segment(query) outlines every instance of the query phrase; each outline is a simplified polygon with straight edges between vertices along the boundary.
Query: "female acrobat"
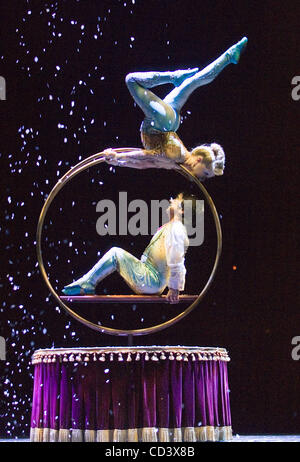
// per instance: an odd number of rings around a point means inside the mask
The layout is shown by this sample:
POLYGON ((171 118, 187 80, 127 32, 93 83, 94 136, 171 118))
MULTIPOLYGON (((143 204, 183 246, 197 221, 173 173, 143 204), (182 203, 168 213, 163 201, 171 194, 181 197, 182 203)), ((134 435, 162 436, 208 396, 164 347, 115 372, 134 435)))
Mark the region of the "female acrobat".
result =
POLYGON ((201 180, 223 174, 225 163, 225 155, 221 146, 216 143, 198 146, 191 151, 188 151, 176 133, 180 123, 180 111, 188 98, 196 88, 208 84, 214 80, 226 66, 232 63, 237 64, 248 40, 244 38, 224 52, 221 56, 202 70, 197 69, 179 70, 171 72, 139 72, 131 73, 126 76, 126 84, 132 96, 144 113, 145 117, 141 126, 141 137, 144 149, 136 149, 122 153, 117 152, 113 149, 108 149, 104 151, 106 162, 112 165, 124 166, 141 169, 152 168, 179 169, 178 163, 184 165, 190 172, 201 180), (152 92, 150 88, 169 83, 173 84, 175 88, 162 100, 152 92))

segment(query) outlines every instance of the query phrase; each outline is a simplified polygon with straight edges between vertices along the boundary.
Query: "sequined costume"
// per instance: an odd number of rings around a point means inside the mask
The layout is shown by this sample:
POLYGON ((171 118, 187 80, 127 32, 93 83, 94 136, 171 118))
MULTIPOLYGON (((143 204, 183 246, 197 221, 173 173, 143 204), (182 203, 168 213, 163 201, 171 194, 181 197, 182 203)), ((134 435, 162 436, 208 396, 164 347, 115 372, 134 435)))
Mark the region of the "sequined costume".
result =
POLYGON ((170 160, 179 163, 184 162, 187 150, 182 142, 176 133, 180 124, 180 111, 187 100, 194 90, 201 86, 206 85, 213 81, 227 65, 232 63, 237 64, 241 53, 247 45, 247 38, 245 37, 240 41, 231 47, 218 58, 208 66, 201 70, 197 68, 193 69, 162 72, 137 72, 126 75, 126 84, 132 96, 144 113, 145 117, 141 125, 141 137, 144 148, 150 154, 164 156, 170 160), (170 83, 174 85, 174 89, 162 100, 149 89, 153 87, 170 83))
POLYGON ((189 152, 176 133, 181 121, 180 111, 187 100, 194 90, 213 81, 228 64, 237 64, 241 54, 245 49, 248 39, 245 37, 236 44, 231 47, 212 63, 201 70, 197 68, 193 69, 161 72, 136 72, 126 75, 126 84, 130 93, 143 112, 145 117, 140 127, 143 149, 136 148, 121 150, 108 149, 104 151, 104 159, 110 165, 127 167, 139 169, 155 168, 172 169, 178 170, 181 164, 185 165, 191 172, 201 180, 210 177, 222 175, 225 165, 225 153, 221 146, 216 143, 198 146, 189 152), (171 84, 175 87, 162 100, 149 89, 164 84, 171 84))
POLYGON ((180 291, 184 290, 186 269, 184 263, 184 257, 189 244, 186 229, 181 221, 175 220, 167 223, 157 230, 144 252, 140 260, 123 249, 118 247, 111 248, 86 275, 64 288, 62 292, 66 295, 94 294, 96 285, 107 276, 117 270, 129 287, 137 294, 161 294, 167 286, 180 291))

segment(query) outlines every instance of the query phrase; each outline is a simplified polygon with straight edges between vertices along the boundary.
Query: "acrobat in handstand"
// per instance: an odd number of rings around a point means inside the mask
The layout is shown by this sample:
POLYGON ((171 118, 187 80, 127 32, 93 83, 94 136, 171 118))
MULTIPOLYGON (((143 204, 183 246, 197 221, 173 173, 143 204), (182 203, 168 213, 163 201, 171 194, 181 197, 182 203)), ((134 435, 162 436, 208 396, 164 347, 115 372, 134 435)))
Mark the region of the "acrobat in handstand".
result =
POLYGON ((189 70, 180 70, 168 72, 139 72, 131 73, 126 76, 126 84, 132 96, 144 113, 145 117, 141 126, 141 137, 144 149, 134 149, 120 154, 120 150, 108 149, 104 151, 105 159, 108 164, 141 169, 153 168, 178 169, 180 164, 184 165, 190 172, 201 180, 223 174, 225 163, 225 155, 221 146, 216 143, 198 146, 189 152, 176 133, 180 123, 180 111, 189 97, 196 88, 208 84, 214 80, 226 66, 232 63, 237 64, 243 51, 247 44, 247 38, 245 37, 236 44, 231 47, 213 62, 202 70, 197 68, 189 70), (174 89, 162 100, 152 92, 150 88, 172 82, 174 89))

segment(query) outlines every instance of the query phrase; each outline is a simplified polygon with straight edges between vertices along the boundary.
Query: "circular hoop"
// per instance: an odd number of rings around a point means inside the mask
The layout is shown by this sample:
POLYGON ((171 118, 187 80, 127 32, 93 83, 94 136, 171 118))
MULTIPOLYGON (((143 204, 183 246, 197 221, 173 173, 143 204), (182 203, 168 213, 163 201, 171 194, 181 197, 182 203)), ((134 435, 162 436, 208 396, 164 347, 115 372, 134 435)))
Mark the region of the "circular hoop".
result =
MULTIPOLYGON (((79 315, 64 303, 51 285, 44 266, 41 244, 43 226, 46 215, 49 208, 54 199, 62 188, 72 179, 81 172, 89 168, 105 161, 103 152, 99 152, 82 161, 73 167, 59 180, 51 191, 41 211, 38 223, 36 235, 37 257, 40 270, 43 278, 51 293, 62 308, 75 319, 90 328, 99 332, 111 335, 124 336, 134 335, 135 336, 148 334, 160 331, 173 325, 186 316, 195 308, 204 297, 212 283, 217 269, 222 249, 222 234, 221 227, 217 211, 212 199, 200 181, 181 165, 179 172, 197 185, 204 195, 208 203, 215 222, 217 237, 217 249, 214 264, 210 275, 204 287, 196 300, 187 308, 182 312, 173 318, 160 324, 146 328, 129 330, 125 330, 107 327, 93 323, 79 315)), ((136 148, 122 148, 114 150, 117 152, 132 151, 136 148)))

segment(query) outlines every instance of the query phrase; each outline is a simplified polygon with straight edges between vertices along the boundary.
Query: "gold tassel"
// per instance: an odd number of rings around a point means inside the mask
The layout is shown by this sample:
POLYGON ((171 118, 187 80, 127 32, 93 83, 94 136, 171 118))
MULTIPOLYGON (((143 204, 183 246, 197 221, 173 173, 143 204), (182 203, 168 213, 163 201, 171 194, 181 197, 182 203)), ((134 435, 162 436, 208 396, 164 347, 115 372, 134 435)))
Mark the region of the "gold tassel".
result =
POLYGON ((58 441, 61 442, 70 442, 71 440, 71 434, 70 430, 66 429, 59 429, 58 436, 58 441))
POLYGON ((95 430, 85 430, 84 433, 84 441, 87 442, 95 442, 95 430))
POLYGON ((206 432, 207 427, 203 426, 201 427, 197 427, 195 428, 196 440, 202 442, 208 441, 207 440, 207 430, 206 432))
POLYGON ((127 440, 127 430, 125 429, 114 429, 113 434, 113 442, 126 442, 127 440))
POLYGON ((44 428, 43 431, 43 442, 49 442, 50 440, 50 428, 44 428))
POLYGON ((220 427, 214 427, 214 435, 215 441, 219 441, 220 439, 220 427))
POLYGON ((30 441, 33 442, 34 442, 35 438, 35 428, 32 428, 31 426, 30 431, 30 441))
POLYGON ((138 442, 139 440, 138 433, 138 429, 128 429, 128 442, 138 442))
POLYGON ((226 427, 219 427, 219 441, 224 441, 226 436, 226 427))
POLYGON ((52 429, 50 429, 50 442, 57 442, 58 440, 58 430, 52 429))
POLYGON ((170 442, 170 432, 168 428, 159 428, 158 436, 159 442, 170 442))
POLYGON ((173 442, 182 442, 182 432, 181 428, 174 428, 173 433, 173 442))
POLYGON ((99 442, 109 442, 111 441, 110 434, 111 433, 110 430, 97 430, 96 441, 99 442))
POLYGON ((188 442, 195 442, 196 440, 195 430, 194 427, 185 427, 184 430, 184 434, 183 441, 188 442))
POLYGON ((79 429, 72 429, 72 442, 82 442, 83 440, 83 430, 79 429))
POLYGON ((207 431, 207 441, 215 441, 215 430, 214 426, 208 426, 206 427, 207 431))
POLYGON ((231 426, 223 426, 225 427, 220 427, 219 432, 219 440, 222 441, 230 441, 232 438, 232 430, 231 426))
POLYGON ((34 431, 33 438, 34 436, 33 442, 43 442, 43 430, 45 429, 41 428, 35 428, 34 431))
POLYGON ((146 427, 142 429, 142 441, 145 442, 157 442, 157 429, 154 427, 146 427))

